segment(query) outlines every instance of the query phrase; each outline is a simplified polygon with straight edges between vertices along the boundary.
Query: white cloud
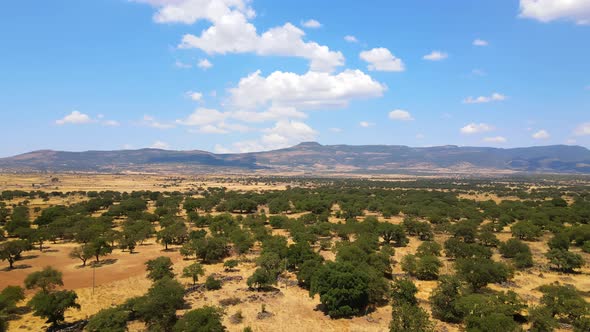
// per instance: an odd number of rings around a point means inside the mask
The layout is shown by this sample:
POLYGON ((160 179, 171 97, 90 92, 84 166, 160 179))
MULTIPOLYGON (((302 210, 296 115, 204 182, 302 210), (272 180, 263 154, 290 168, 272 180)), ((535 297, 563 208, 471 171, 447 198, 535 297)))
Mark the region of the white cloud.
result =
POLYGON ((467 125, 460 129, 460 133, 468 135, 481 133, 486 132, 488 132, 494 130, 493 126, 491 126, 485 123, 471 123, 467 125))
POLYGON ((283 119, 304 119, 308 117, 305 113, 298 111, 293 107, 272 107, 267 110, 262 112, 248 111, 241 110, 239 111, 231 112, 231 117, 245 122, 253 122, 251 123, 260 122, 275 121, 283 119))
POLYGON ((520 17, 534 19, 543 22, 550 22, 556 20, 564 20, 573 21, 579 24, 590 24, 590 1, 586 0, 520 0, 520 17))
POLYGON ((170 147, 170 145, 164 142, 157 140, 159 141, 154 142, 150 147, 150 148, 157 149, 169 149, 170 147))
POLYGON ((578 125, 574 131, 574 135, 579 136, 590 136, 590 122, 586 122, 579 125, 578 125))
POLYGON ((55 121, 55 123, 59 125, 70 124, 85 124, 89 123, 94 122, 87 114, 82 113, 78 111, 73 111, 73 112, 67 115, 63 118, 55 121))
POLYGON ((448 58, 448 54, 440 51, 432 51, 432 52, 428 54, 423 56, 424 61, 425 60, 432 61, 440 61, 445 59, 448 58))
POLYGON ((233 143, 231 149, 217 144, 214 151, 221 153, 238 152, 248 152, 270 150, 278 149, 292 146, 304 141, 312 141, 316 139, 318 134, 316 131, 303 122, 293 120, 289 121, 282 120, 275 123, 274 127, 263 130, 263 136, 257 139, 237 142, 233 143))
POLYGON ((476 39, 473 41, 473 45, 476 46, 487 46, 489 45, 488 41, 480 39, 476 39))
POLYGON ((359 125, 364 128, 366 128, 371 127, 375 125, 375 123, 365 121, 361 121, 360 123, 359 121, 359 125))
MULTIPOLYGON (((344 65, 344 55, 340 52, 332 51, 326 46, 313 42, 304 41, 305 32, 290 23, 272 28, 258 35, 257 29, 249 20, 251 11, 244 9, 247 7, 228 6, 227 2, 232 0, 225 0, 225 3, 220 4, 221 9, 211 14, 203 15, 199 14, 197 19, 203 19, 213 23, 209 28, 201 32, 200 36, 189 34, 183 36, 180 48, 197 48, 209 54, 248 53, 253 53, 264 56, 286 56, 299 57, 309 60, 311 70, 332 72, 336 67, 344 65)), ((192 0, 193 2, 206 0, 192 0)), ((234 0, 233 2, 242 2, 234 0)))
POLYGON ((333 127, 328 129, 330 130, 328 131, 330 131, 334 133, 339 133, 343 131, 341 128, 333 127))
POLYGON ((318 109, 332 107, 345 107, 353 99, 376 97, 380 97, 387 88, 374 80, 368 75, 359 70, 346 70, 336 75, 323 72, 315 72, 311 71, 301 75, 295 73, 276 71, 266 77, 261 76, 260 70, 255 72, 246 77, 241 79, 237 86, 229 90, 231 97, 231 103, 238 108, 249 109, 266 106, 279 107, 294 107, 298 109, 318 109))
POLYGON ((506 143, 507 141, 507 139, 505 137, 501 136, 497 136, 493 137, 486 137, 482 140, 485 142, 492 143, 506 143))
POLYGON ((201 101, 203 96, 204 95, 200 92, 197 92, 189 91, 186 93, 187 97, 188 97, 194 101, 201 101))
POLYGON ((405 70, 403 61, 395 56, 386 48, 374 48, 368 51, 364 51, 360 53, 360 58, 365 61, 369 63, 368 69, 372 71, 392 71, 399 72, 405 70))
POLYGON ((230 15, 233 13, 242 13, 250 17, 254 15, 253 10, 247 6, 248 0, 131 0, 137 2, 146 3, 158 8, 158 10, 153 18, 156 23, 177 23, 192 24, 200 20, 207 20, 214 21, 218 20, 225 15, 230 15))
POLYGON ((177 60, 175 63, 175 67, 182 69, 187 69, 192 68, 192 66, 191 64, 187 64, 181 61, 177 60))
POLYGON ((570 145, 574 145, 578 142, 577 141, 576 139, 567 139, 566 142, 566 144, 570 145))
POLYGON ((550 138, 550 134, 545 130, 540 130, 536 132, 532 135, 532 138, 540 140, 541 139, 546 139, 550 138))
POLYGON ((228 113, 224 113, 214 109, 202 108, 197 108, 194 112, 189 115, 186 119, 176 120, 177 124, 188 126, 203 126, 224 121, 228 117, 228 113))
POLYGON ((176 126, 175 125, 168 123, 162 123, 158 121, 152 116, 148 115, 144 115, 144 116, 142 120, 139 124, 140 125, 158 129, 168 129, 173 128, 176 126))
POLYGON ((213 65, 208 59, 200 59, 197 65, 200 68, 204 70, 206 70, 214 66, 213 65))
POLYGON ((104 120, 106 121, 102 121, 102 125, 107 126, 113 127, 120 126, 120 123, 118 121, 112 120, 104 120))
POLYGON ((424 135, 420 133, 419 133, 415 135, 415 138, 419 140, 421 140, 425 138, 425 135, 424 135))
POLYGON ((463 100, 463 103, 467 104, 471 104, 486 103, 497 101, 502 101, 506 100, 506 96, 502 94, 498 93, 494 93, 490 96, 484 96, 474 97, 470 96, 463 100))
POLYGON ((314 19, 309 19, 309 20, 302 22, 302 26, 308 28, 318 28, 322 27, 322 24, 318 21, 314 19))
POLYGON ((358 43, 358 39, 355 36, 351 35, 346 35, 344 38, 345 41, 352 43, 358 43))
POLYGON ((389 118, 392 120, 405 121, 409 121, 414 120, 410 113, 404 110, 398 109, 389 112, 389 118))

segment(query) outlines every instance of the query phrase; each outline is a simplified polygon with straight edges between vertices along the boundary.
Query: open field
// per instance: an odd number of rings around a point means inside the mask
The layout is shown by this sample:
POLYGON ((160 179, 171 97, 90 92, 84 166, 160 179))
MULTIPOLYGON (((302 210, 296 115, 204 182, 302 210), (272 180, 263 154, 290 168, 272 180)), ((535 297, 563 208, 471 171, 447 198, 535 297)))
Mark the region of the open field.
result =
MULTIPOLYGON (((220 306, 220 300, 237 297, 240 303, 224 307, 223 323, 229 331, 241 331, 248 326, 257 331, 386 331, 393 312, 389 304, 379 304, 373 312, 348 319, 332 319, 322 311, 319 296, 310 297, 308 291, 297 285, 297 271, 284 271, 272 291, 254 291, 247 286, 246 281, 257 269, 256 259, 264 247, 257 240, 246 254, 238 254, 234 251, 220 262, 204 264, 205 275, 198 279, 201 284, 207 276, 231 277, 220 290, 201 290, 187 294, 184 298, 192 310, 207 305, 220 306), (241 262, 235 271, 225 271, 222 261, 237 259, 241 262), (263 304, 270 315, 261 320, 257 318, 263 304), (243 317, 241 322, 232 322, 232 316, 240 311, 243 317)), ((181 256, 181 245, 173 244, 167 250, 151 236, 142 245, 137 245, 133 254, 116 248, 95 267, 81 267, 81 261, 69 257, 69 252, 80 244, 72 239, 59 239, 43 243, 43 251, 36 249, 25 252, 10 270, 7 261, 0 263, 0 289, 12 285, 22 285, 27 275, 50 265, 63 273, 63 289, 75 290, 81 310, 69 309, 64 320, 71 322, 90 317, 102 309, 118 306, 131 298, 145 294, 153 283, 146 276, 145 262, 160 256, 170 257, 178 280, 187 288, 191 285, 191 279, 181 277, 183 268, 196 261, 181 256)), ((306 190, 329 185, 309 179, 276 178, 272 180, 253 177, 167 177, 155 175, 113 175, 95 174, 19 175, 0 174, 0 192, 7 190, 57 192, 66 193, 96 191, 132 192, 136 191, 191 192, 190 197, 201 198, 210 188, 221 188, 243 194, 272 191, 283 192, 291 188, 306 190)), ((550 269, 545 253, 549 250, 547 243, 553 235, 546 230, 537 240, 526 242, 531 250, 535 264, 530 268, 517 270, 510 282, 489 285, 487 289, 501 291, 514 291, 527 306, 538 305, 543 294, 538 290, 539 286, 549 284, 574 285, 586 301, 590 300, 590 269, 585 265, 574 273, 564 273, 550 269)), ((521 198, 505 192, 510 185, 502 185, 501 189, 489 189, 475 185, 470 191, 463 188, 454 189, 438 185, 430 191, 420 191, 425 195, 434 190, 448 198, 454 195, 464 200, 476 203, 489 201, 499 204, 503 201, 520 202, 521 198)), ((80 193, 31 198, 17 197, 3 200, 8 208, 21 204, 30 207, 30 221, 41 216, 43 210, 56 205, 71 206, 85 203, 91 199, 80 193)), ((10 320, 9 331, 39 331, 50 326, 42 319, 29 312, 10 320)), ((391 258, 392 275, 405 275, 400 263, 407 254, 414 254, 422 241, 411 235, 406 246, 395 247, 395 253, 391 258)), ((360 223, 370 217, 381 223, 400 225, 408 214, 403 209, 400 213, 385 217, 381 211, 364 209, 355 219, 360 223)), ((436 280, 429 281, 412 278, 418 288, 417 297, 422 308, 431 311, 430 297, 437 284, 436 280)), ((332 248, 343 241, 334 233, 345 221, 340 204, 332 204, 327 221, 337 229, 328 237, 332 248)), ((192 224, 181 204, 175 215, 191 230, 203 230, 212 235, 210 227, 192 224)), ((571 189, 570 183, 561 183, 560 197, 571 203, 577 195, 586 193, 584 189, 571 189)), ((433 318, 435 331, 461 331, 465 325, 447 323, 433 318)), ((452 236, 450 228, 439 228, 435 226, 434 242, 442 244, 452 236)), ((271 235, 281 235, 288 238, 288 244, 293 244, 292 229, 266 227, 271 235)), ((455 260, 443 255, 440 274, 453 274, 455 260)), ((328 261, 336 260, 336 250, 321 250, 317 242, 311 247, 328 261)), ((511 229, 508 225, 494 235, 502 242, 512 238, 511 229)), ((540 187, 538 183, 518 184, 521 192, 530 194, 540 187)), ((136 320, 128 323, 129 331, 143 331, 146 325, 136 320)), ((306 217, 308 211, 290 211, 283 214, 293 219, 306 217)), ((114 218, 113 229, 121 231, 126 218, 119 215, 114 218)), ((493 260, 511 265, 511 260, 503 257, 493 247, 493 260)), ((586 262, 590 262, 590 255, 573 246, 570 251, 579 254, 586 262)), ((153 214, 157 211, 157 201, 149 200, 146 211, 153 214)), ((264 211, 266 215, 273 215, 265 203, 255 207, 254 211, 264 211)), ((91 214, 96 217, 109 212, 109 208, 104 207, 91 214)), ((19 305, 24 306, 35 292, 27 289, 26 298, 19 305)), ((400 195, 414 189, 393 187, 385 190, 401 190, 400 195)), ((239 220, 247 214, 234 211, 230 214, 239 220)), ((562 324, 557 330, 570 331, 572 326, 562 324)), ((224 212, 212 211, 211 216, 222 216, 224 212)), ((482 225, 493 221, 485 216, 482 225)), ((185 308, 177 311, 180 316, 189 309, 185 308)), ((156 222, 156 232, 163 228, 156 222)), ((412 182, 414 178, 404 178, 403 181, 412 182)), ((198 208, 200 216, 206 212, 198 208)), ((542 185, 550 191, 552 186, 542 185)), ((422 220, 429 220, 425 217, 418 216, 422 220)))

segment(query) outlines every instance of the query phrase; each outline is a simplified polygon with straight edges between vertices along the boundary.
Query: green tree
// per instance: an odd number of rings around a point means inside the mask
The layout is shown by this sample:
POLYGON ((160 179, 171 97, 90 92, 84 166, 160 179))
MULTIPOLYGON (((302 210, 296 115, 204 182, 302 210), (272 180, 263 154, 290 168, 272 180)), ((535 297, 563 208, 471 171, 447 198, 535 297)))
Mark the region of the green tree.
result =
POLYGON ((321 267, 315 274, 312 280, 310 290, 310 296, 320 294, 320 301, 326 308, 328 315, 333 318, 344 317, 348 317, 359 314, 366 308, 369 303, 369 277, 366 272, 347 262, 330 262, 321 267))
POLYGON ((135 312, 138 319, 146 323, 149 331, 159 331, 168 332, 172 330, 177 320, 176 311, 185 306, 184 295, 184 288, 178 281, 168 278, 164 278, 155 282, 146 295, 142 297, 138 298, 131 302, 132 310, 135 312))
POLYGON ((456 276, 442 276, 439 280, 439 284, 433 291, 430 297, 430 301, 432 309, 432 313, 434 317, 445 322, 456 323, 461 322, 463 318, 463 313, 456 309, 456 301, 461 297, 461 282, 456 276))
POLYGON ((88 259, 92 258, 94 255, 89 245, 81 245, 81 246, 73 248, 69 253, 69 257, 73 259, 79 259, 81 260, 83 264, 82 266, 86 266, 86 263, 88 259))
POLYGON ((102 309, 88 320, 88 323, 85 328, 85 331, 92 332, 127 332, 127 322, 130 318, 130 314, 128 311, 121 308, 116 307, 114 308, 110 308, 102 309))
POLYGON ((157 240, 165 246, 165 250, 168 250, 168 246, 171 244, 182 244, 186 240, 187 234, 187 229, 185 223, 181 221, 177 221, 162 228, 157 234, 157 240))
POLYGON ((59 286, 63 286, 62 272, 52 268, 53 267, 47 266, 43 270, 31 273, 25 279, 24 283, 26 288, 29 289, 39 288, 44 292, 52 291, 55 287, 59 286))
POLYGON ((105 239, 101 238, 98 238, 86 244, 86 248, 85 250, 92 254, 93 257, 95 257, 97 264, 100 260, 100 257, 105 256, 111 253, 112 253, 112 247, 105 239))
POLYGON ((417 305, 418 303, 416 296, 418 290, 416 286, 410 279, 402 278, 398 278, 393 281, 391 289, 391 297, 394 305, 399 304, 406 303, 412 305, 417 305))
POLYGON ((185 267, 183 270, 183 277, 192 278, 193 284, 194 286, 198 280, 198 277, 204 275, 205 271, 202 265, 198 263, 194 263, 185 267))
POLYGON ((487 259, 475 258, 477 259, 461 259, 456 262, 456 266, 457 274, 472 287, 473 291, 477 291, 491 283, 499 283, 508 280, 512 275, 512 271, 507 265, 487 259))
POLYGON ((42 290, 34 295, 27 305, 33 310, 35 316, 38 316, 46 318, 48 322, 54 325, 64 321, 64 314, 67 309, 72 308, 80 309, 80 305, 76 302, 78 297, 74 291, 68 291, 66 290, 49 292, 42 290))
POLYGON ((584 316, 589 314, 589 305, 580 294, 575 287, 568 285, 544 285, 538 288, 543 294, 540 303, 546 307, 551 314, 551 317, 565 318, 568 322, 572 322, 584 316))
POLYGON ((441 256, 442 246, 436 242, 434 241, 424 241, 418 247, 416 253, 417 256, 423 256, 430 255, 439 257, 441 256))
POLYGON ((31 249, 31 246, 28 241, 22 240, 13 240, 0 244, 0 260, 4 261, 4 260, 8 261, 10 270, 14 268, 14 263, 21 258, 23 252, 31 249))
POLYGON ((520 221, 514 224, 511 228, 512 234, 516 237, 522 240, 533 241, 537 240, 542 234, 542 229, 531 221, 520 221))
POLYGON ((25 298, 24 291, 20 286, 6 286, 0 293, 0 315, 13 313, 16 309, 16 304, 25 298))
POLYGON ((557 326, 557 322, 552 315, 549 309, 543 306, 537 306, 529 309, 529 315, 528 319, 531 324, 530 332, 550 332, 554 331, 557 326))
POLYGON ((570 273, 576 269, 580 268, 585 264, 584 260, 581 255, 574 253, 568 251, 563 249, 552 249, 545 254, 553 268, 559 271, 570 273))
POLYGON ((148 278, 154 281, 157 281, 166 278, 170 278, 170 279, 174 277, 173 268, 172 269, 173 264, 170 258, 165 256, 161 256, 151 260, 149 260, 145 263, 148 274, 148 278))
POLYGON ((207 306, 201 308, 189 311, 175 324, 173 331, 176 332, 223 332, 227 330, 222 323, 223 311, 219 308, 207 306))
POLYGON ((397 304, 392 306, 392 319, 389 325, 389 332, 427 332, 434 331, 433 325, 427 312, 419 306, 406 303, 397 304))
POLYGON ((380 235, 383 239, 386 244, 393 242, 394 246, 398 247, 402 247, 408 245, 409 241, 402 226, 384 222, 385 223, 380 223, 378 227, 378 231, 380 235))

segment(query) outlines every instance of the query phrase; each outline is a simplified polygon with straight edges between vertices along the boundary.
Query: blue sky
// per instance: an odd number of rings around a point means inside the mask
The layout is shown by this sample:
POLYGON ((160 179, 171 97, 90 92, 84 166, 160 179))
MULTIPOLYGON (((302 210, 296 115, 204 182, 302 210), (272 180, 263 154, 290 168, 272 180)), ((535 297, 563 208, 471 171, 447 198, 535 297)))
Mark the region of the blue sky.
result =
POLYGON ((446 1, 404 0, 355 1, 185 0, 55 0, 51 1, 21 0, 4 3, 0 19, 0 102, 2 142, 0 157, 41 149, 81 151, 152 147, 232 152, 274 149, 312 140, 325 144, 395 144, 415 146, 456 145, 507 147, 559 144, 575 144, 590 147, 590 0, 450 0, 446 1))

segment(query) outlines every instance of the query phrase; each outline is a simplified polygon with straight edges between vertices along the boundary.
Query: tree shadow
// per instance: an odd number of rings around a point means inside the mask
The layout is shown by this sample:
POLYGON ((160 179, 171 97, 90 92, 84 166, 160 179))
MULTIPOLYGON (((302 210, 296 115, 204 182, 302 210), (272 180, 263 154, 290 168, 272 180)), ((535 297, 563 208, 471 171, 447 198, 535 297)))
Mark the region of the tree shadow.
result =
POLYGON ((91 266, 89 267, 93 267, 97 268, 109 265, 111 265, 117 262, 119 260, 117 259, 105 259, 98 262, 95 261, 87 265, 91 266))
POLYGON ((46 253, 52 253, 59 252, 59 250, 57 249, 44 249, 43 252, 46 253))
POLYGON ((38 258, 40 256, 38 255, 27 255, 25 256, 21 256, 20 260, 25 260, 38 258))
POLYGON ((8 267, 6 267, 0 270, 0 271, 5 272, 9 272, 15 270, 31 268, 33 266, 26 264, 17 264, 19 265, 14 265, 12 268, 8 267))

